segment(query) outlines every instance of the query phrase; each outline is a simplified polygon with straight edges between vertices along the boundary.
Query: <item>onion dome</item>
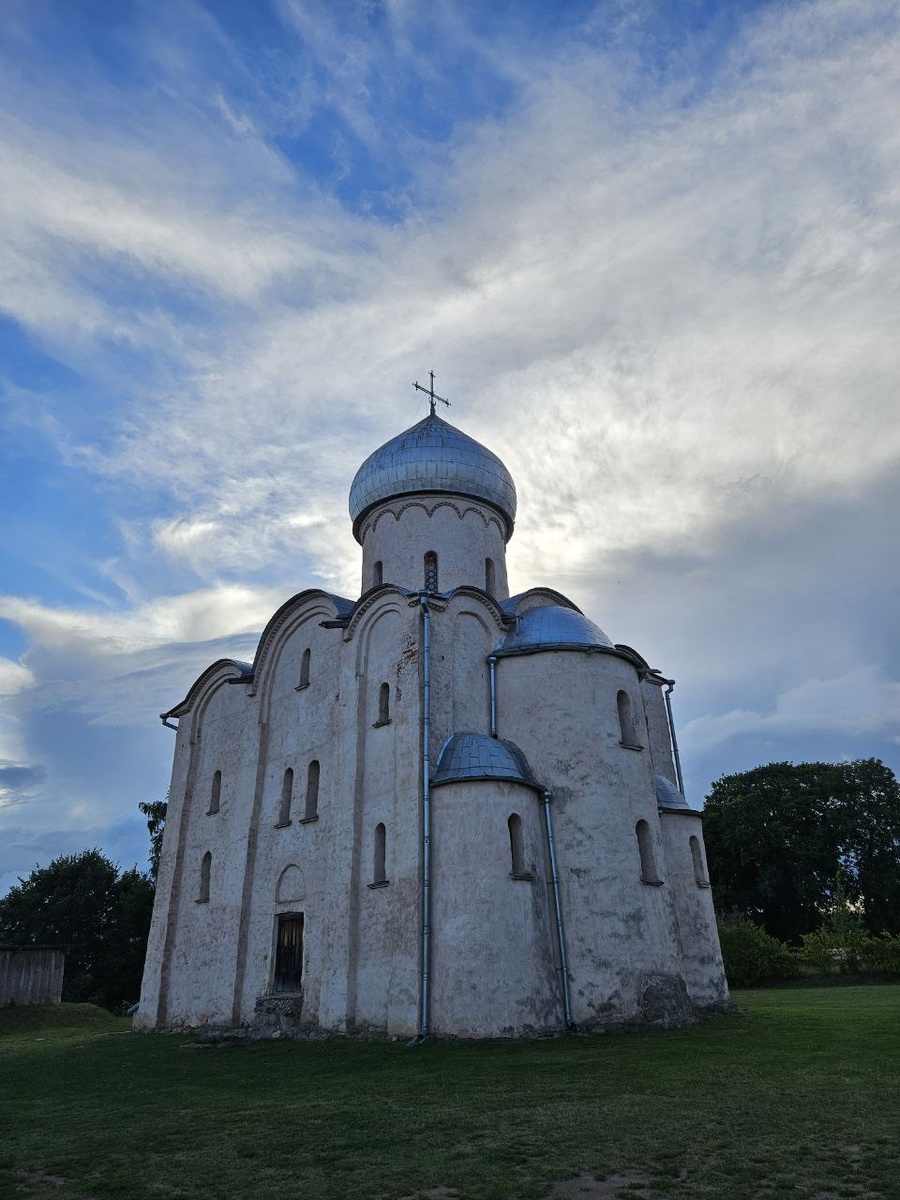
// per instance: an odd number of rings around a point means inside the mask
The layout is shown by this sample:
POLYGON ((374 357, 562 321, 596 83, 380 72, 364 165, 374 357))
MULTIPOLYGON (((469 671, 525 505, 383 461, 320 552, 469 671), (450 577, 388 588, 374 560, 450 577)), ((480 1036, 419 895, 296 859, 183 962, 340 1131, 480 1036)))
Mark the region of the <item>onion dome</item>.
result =
POLYGON ((528 610, 516 618, 513 626, 493 652, 496 656, 532 653, 549 650, 615 651, 613 643, 601 629, 582 614, 572 609, 554 605, 545 605, 528 610))
POLYGON ((443 746, 432 781, 433 787, 455 782, 490 780, 515 782, 539 789, 524 753, 513 742, 476 733, 466 732, 453 735, 443 746))
POLYGON ((349 507, 354 534, 359 541, 359 529, 365 517, 377 504, 400 496, 419 493, 445 493, 465 496, 487 503, 504 518, 507 541, 513 532, 517 501, 515 486, 511 475, 500 459, 484 446, 433 413, 376 450, 362 463, 350 487, 349 507))

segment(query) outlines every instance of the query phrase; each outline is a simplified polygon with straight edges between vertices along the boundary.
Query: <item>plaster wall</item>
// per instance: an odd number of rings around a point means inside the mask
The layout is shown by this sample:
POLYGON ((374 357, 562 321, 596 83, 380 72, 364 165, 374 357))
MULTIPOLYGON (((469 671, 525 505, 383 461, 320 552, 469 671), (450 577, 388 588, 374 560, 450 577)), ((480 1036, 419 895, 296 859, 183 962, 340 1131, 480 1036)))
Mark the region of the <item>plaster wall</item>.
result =
POLYGON ((316 1021, 323 955, 322 916, 325 909, 324 846, 338 806, 336 772, 340 745, 337 698, 340 684, 340 631, 322 629, 320 622, 333 616, 331 607, 311 598, 292 617, 271 649, 257 685, 264 721, 261 726, 255 810, 251 818, 252 835, 245 869, 244 906, 241 932, 243 960, 239 973, 236 1020, 255 1022, 258 1000, 272 993, 277 915, 293 911, 304 914, 302 1021, 316 1021), (313 763, 318 763, 317 799, 307 814, 307 803, 313 763), (285 773, 294 772, 290 806, 285 812, 285 773), (301 683, 301 664, 308 649, 308 682, 301 683), (297 869, 289 874, 278 901, 279 885, 290 867, 297 869))
POLYGON ((416 1030, 418 995, 420 772, 419 610, 394 597, 384 597, 355 633, 358 685, 362 692, 358 736, 359 786, 356 801, 359 814, 358 833, 354 844, 357 866, 354 890, 357 905, 351 1022, 353 1029, 412 1036, 416 1030), (384 880, 375 875, 376 826, 385 826, 384 880), (379 695, 383 682, 390 687, 389 724, 379 724, 379 695))
POLYGON ((709 886, 701 819, 695 812, 661 812, 660 817, 666 857, 668 880, 674 896, 677 914, 683 974, 692 1002, 700 1008, 721 1008, 729 1003, 728 989, 719 944, 712 893, 709 886), (701 859, 700 871, 696 869, 690 843, 692 836, 698 839, 701 859))
POLYGON ((198 700, 192 725, 191 756, 179 824, 179 854, 177 858, 165 959, 166 989, 157 1020, 169 1025, 227 1024, 231 1021, 247 830, 252 804, 257 748, 256 705, 243 684, 231 685, 221 677, 198 700), (215 771, 222 772, 218 811, 210 812, 210 801, 215 771), (202 863, 207 852, 210 856, 208 901, 201 895, 202 863))
POLYGON ((433 856, 432 1031, 439 1036, 484 1037, 520 1036, 561 1029, 563 1022, 556 972, 537 793, 523 785, 497 781, 446 784, 433 789, 433 856), (514 813, 522 819, 528 879, 511 879, 511 853, 508 819, 514 813))
POLYGON ((423 496, 415 499, 406 498, 380 505, 365 521, 360 531, 363 548, 363 592, 375 585, 374 563, 382 562, 383 580, 417 592, 424 587, 424 555, 431 550, 438 555, 438 591, 446 593, 456 587, 473 586, 486 590, 486 558, 494 563, 493 595, 499 599, 508 596, 505 535, 503 521, 490 507, 462 497, 423 496))
POLYGON ((662 775, 677 787, 678 783, 676 774, 665 698, 662 685, 650 679, 645 678, 640 685, 646 728, 647 745, 654 773, 662 775))
POLYGON ((498 665, 498 719, 500 736, 514 740, 524 751, 540 783, 552 789, 562 900, 565 913, 574 1020, 584 1026, 640 1019, 642 980, 649 975, 677 980, 680 970, 675 912, 669 889, 643 882, 635 828, 640 819, 648 823, 660 876, 664 879, 664 853, 649 751, 622 746, 616 697, 619 689, 627 691, 638 714, 643 710, 635 667, 614 655, 553 651, 505 658, 498 665))

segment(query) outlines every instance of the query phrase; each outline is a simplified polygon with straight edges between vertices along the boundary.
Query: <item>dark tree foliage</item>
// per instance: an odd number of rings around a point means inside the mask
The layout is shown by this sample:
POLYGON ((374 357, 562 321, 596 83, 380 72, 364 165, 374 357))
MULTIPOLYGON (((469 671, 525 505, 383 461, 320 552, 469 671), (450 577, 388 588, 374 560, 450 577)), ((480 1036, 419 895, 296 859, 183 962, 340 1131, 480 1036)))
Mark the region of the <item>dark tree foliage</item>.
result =
POLYGON ((167 801, 155 801, 153 802, 139 802, 138 806, 140 811, 147 819, 147 825, 150 836, 151 846, 149 858, 149 873, 154 886, 157 878, 166 816, 168 806, 167 801))
POLYGON ((744 913, 761 923, 769 934, 791 943, 820 926, 839 881, 849 901, 861 903, 863 924, 870 934, 900 934, 900 787, 891 770, 876 758, 846 763, 775 763, 716 780, 706 801, 704 831, 711 877, 719 910, 744 913))
POLYGON ((153 886, 149 877, 134 869, 122 873, 100 851, 95 849, 57 858, 45 868, 37 868, 0 900, 0 942, 15 945, 59 945, 67 948, 63 995, 65 1001, 88 1001, 113 1009, 138 998, 153 901, 153 886))

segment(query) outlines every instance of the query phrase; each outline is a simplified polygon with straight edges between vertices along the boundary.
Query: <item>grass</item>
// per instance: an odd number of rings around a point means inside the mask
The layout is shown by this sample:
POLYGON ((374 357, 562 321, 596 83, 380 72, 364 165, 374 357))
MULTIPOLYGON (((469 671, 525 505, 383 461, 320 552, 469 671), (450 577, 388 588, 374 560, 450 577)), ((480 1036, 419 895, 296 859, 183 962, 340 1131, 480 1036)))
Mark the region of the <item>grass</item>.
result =
POLYGON ((569 1037, 532 1043, 426 1044, 412 1051, 400 1043, 246 1041, 210 1045, 190 1036, 133 1036, 127 1022, 86 1006, 0 1010, 0 1196, 34 1200, 267 1197, 273 1200, 394 1200, 426 1193, 469 1200, 538 1200, 554 1181, 619 1174, 632 1181, 620 1195, 718 1200, 900 1198, 900 985, 778 989, 736 993, 739 1013, 710 1019, 686 1031, 625 1036, 569 1037))

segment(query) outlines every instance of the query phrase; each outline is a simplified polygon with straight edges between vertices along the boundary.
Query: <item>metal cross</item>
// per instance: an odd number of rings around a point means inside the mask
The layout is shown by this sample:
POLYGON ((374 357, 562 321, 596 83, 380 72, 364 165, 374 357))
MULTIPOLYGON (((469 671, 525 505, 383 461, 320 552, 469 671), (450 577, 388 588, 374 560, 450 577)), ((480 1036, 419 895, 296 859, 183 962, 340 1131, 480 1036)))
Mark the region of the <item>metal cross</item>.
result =
POLYGON ((435 393, 434 388, 434 380, 435 376, 433 370, 429 372, 430 378, 430 388, 426 388, 417 382, 413 384, 415 389, 423 392, 429 396, 430 408, 430 415, 435 416, 435 402, 439 401, 449 407, 451 406, 451 402, 435 393))

